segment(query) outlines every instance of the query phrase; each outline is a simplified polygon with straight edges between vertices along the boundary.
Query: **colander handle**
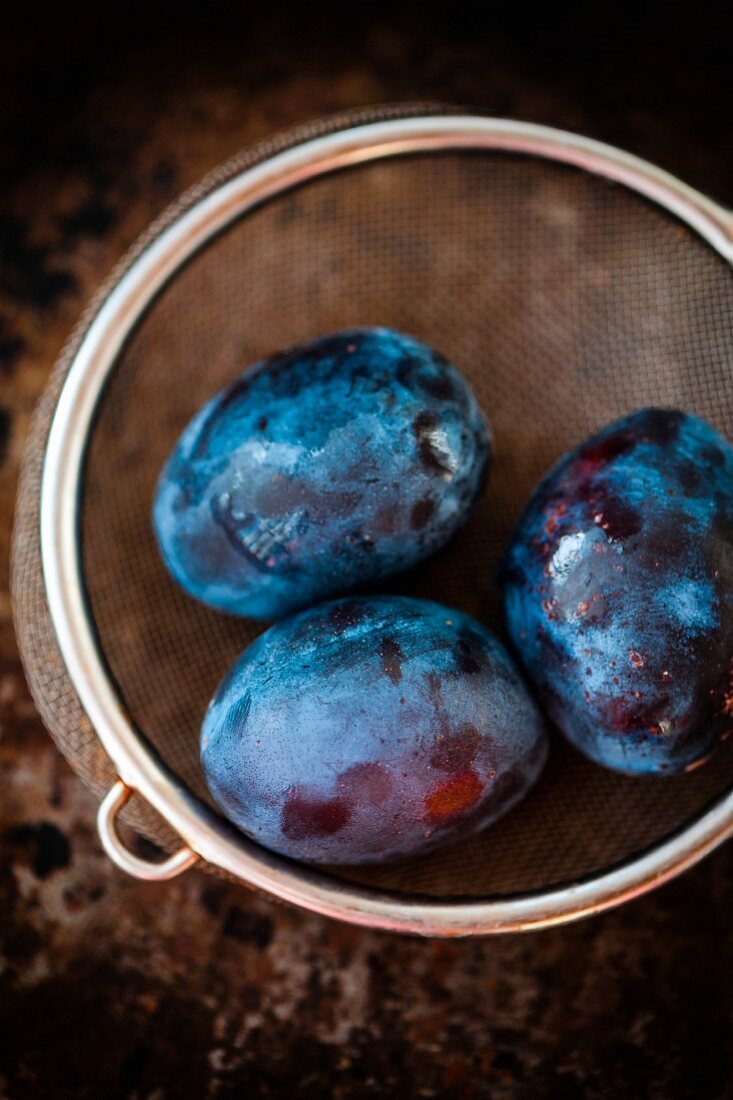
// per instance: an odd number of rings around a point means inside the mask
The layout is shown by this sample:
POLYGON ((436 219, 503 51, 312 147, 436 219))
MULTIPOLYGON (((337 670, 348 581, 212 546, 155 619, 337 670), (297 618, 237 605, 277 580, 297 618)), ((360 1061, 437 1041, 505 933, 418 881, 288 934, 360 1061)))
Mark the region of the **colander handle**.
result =
POLYGON ((104 850, 115 865, 133 877, 148 881, 160 881, 173 878, 194 864, 199 858, 190 848, 183 847, 161 862, 153 862, 140 858, 129 851, 120 838, 116 826, 117 815, 135 791, 119 779, 109 791, 99 806, 97 818, 97 828, 104 850))

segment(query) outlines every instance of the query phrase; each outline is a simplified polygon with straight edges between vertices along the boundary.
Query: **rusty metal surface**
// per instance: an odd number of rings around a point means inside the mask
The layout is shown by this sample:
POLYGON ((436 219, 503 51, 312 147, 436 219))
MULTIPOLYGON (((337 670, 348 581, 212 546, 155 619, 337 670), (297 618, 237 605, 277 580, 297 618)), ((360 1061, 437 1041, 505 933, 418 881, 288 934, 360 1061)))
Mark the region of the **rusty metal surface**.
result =
POLYGON ((557 931, 488 941, 421 942, 360 931, 280 907, 195 871, 160 887, 133 882, 114 870, 101 851, 93 827, 95 805, 42 730, 25 688, 13 641, 7 586, 7 553, 17 465, 31 409, 61 344, 89 296, 128 244, 175 194, 239 148, 281 126, 340 107, 407 97, 444 98, 577 130, 627 146, 729 202, 733 199, 730 138, 708 120, 716 94, 716 43, 692 41, 689 66, 675 65, 682 37, 663 37, 645 64, 644 43, 605 34, 606 55, 590 61, 589 28, 541 28, 524 45, 510 23, 495 31, 485 26, 434 25, 417 14, 391 15, 385 6, 351 38, 337 16, 327 32, 300 16, 278 30, 263 18, 248 27, 177 28, 162 52, 158 36, 130 60, 131 31, 108 63, 88 65, 78 44, 45 80, 18 79, 16 102, 0 112, 14 156, 0 205, 0 518, 0 1097, 394 1096, 724 1098, 730 1094, 733 1061, 732 853, 726 848, 679 881, 617 912, 557 931), (609 78, 623 67, 624 87, 609 78))

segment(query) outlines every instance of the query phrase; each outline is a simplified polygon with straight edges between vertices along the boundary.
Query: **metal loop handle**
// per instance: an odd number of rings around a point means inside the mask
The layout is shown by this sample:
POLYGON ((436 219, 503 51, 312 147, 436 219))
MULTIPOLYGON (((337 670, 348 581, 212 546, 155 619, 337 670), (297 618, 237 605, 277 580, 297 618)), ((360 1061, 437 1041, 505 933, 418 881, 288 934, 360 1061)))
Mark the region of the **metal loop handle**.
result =
POLYGON ((136 856, 125 847, 118 834, 116 826, 116 817, 134 792, 132 788, 126 785, 122 780, 118 780, 106 795, 99 807, 97 817, 97 827, 103 848, 108 856, 119 868, 135 878, 148 881, 161 881, 173 878, 197 862, 199 858, 188 846, 182 848, 160 863, 154 863, 136 856))

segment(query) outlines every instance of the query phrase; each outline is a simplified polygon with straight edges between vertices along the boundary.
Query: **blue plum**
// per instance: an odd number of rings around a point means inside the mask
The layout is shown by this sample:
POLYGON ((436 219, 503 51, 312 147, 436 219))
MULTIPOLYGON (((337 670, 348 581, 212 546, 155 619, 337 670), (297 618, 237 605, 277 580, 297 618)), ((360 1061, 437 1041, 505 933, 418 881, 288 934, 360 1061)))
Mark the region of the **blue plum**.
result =
POLYGON ((221 809, 241 830, 268 848, 305 861, 354 864, 385 861, 422 852, 484 828, 524 795, 543 767, 547 745, 544 721, 507 653, 494 636, 470 617, 430 602, 400 597, 360 596, 320 604, 270 628, 239 657, 216 692, 204 719, 201 737, 202 766, 210 791, 221 809))
POLYGON ((209 403, 187 426, 160 478, 153 510, 154 527, 166 566, 189 594, 222 611, 257 618, 276 618, 314 602, 409 568, 444 545, 462 524, 482 488, 491 453, 490 430, 465 379, 439 353, 409 337, 384 328, 347 330, 262 360, 209 403))
POLYGON ((676 773, 700 764, 733 726, 733 448, 703 420, 683 412, 652 408, 641 410, 613 424, 563 457, 537 487, 512 537, 503 568, 504 602, 509 633, 554 722, 580 750, 600 764, 627 774, 676 773))

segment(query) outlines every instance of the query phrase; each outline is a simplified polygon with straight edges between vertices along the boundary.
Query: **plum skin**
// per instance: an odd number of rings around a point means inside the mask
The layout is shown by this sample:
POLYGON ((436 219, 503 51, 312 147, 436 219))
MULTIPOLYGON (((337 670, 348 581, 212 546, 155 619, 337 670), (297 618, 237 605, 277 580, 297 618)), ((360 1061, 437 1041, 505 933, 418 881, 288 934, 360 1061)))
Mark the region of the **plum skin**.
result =
POLYGON ((386 861, 421 853, 486 827, 524 795, 540 773, 548 749, 545 723, 507 652, 494 636, 469 616, 431 602, 401 597, 361 596, 320 604, 270 628, 241 655, 220 685, 206 713, 201 732, 201 760, 209 791, 223 811, 245 834, 277 852, 308 862, 353 864, 386 861))
POLYGON ((515 530, 502 567, 503 598, 509 635, 554 722, 582 752, 602 765, 626 774, 675 774, 700 764, 733 728, 733 448, 704 420, 680 411, 651 408, 628 415, 566 454, 538 485, 515 530))
POLYGON ((482 488, 491 455, 489 427, 465 379, 441 355, 412 338, 385 328, 347 330, 262 360, 211 401, 187 426, 160 476, 153 508, 153 525, 164 564, 189 594, 220 611, 257 618, 278 618, 298 608, 407 569, 442 547, 462 524, 482 488))

